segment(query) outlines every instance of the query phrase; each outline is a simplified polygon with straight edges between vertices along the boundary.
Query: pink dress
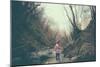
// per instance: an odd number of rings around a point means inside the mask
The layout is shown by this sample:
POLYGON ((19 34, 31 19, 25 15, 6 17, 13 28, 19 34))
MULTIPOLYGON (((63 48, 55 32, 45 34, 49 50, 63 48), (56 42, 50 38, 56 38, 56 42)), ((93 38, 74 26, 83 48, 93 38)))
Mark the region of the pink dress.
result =
POLYGON ((61 48, 57 43, 54 49, 56 53, 61 53, 61 48))

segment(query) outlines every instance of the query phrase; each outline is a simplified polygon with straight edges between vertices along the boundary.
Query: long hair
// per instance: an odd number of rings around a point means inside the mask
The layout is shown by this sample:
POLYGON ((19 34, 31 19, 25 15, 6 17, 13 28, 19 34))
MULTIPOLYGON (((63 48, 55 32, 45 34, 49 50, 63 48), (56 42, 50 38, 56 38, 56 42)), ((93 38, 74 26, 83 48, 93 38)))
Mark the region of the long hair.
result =
POLYGON ((58 40, 57 39, 56 44, 59 44, 60 46, 60 40, 58 40))

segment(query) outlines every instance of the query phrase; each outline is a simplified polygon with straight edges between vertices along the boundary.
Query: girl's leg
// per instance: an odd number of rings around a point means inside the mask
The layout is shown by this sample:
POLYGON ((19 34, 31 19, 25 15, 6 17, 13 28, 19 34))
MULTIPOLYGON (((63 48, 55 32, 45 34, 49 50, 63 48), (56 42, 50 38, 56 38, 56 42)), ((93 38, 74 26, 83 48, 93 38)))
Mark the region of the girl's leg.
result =
POLYGON ((56 53, 56 60, 59 64, 61 62, 60 55, 60 53, 56 53))
POLYGON ((56 61, 59 61, 59 53, 56 53, 56 61))

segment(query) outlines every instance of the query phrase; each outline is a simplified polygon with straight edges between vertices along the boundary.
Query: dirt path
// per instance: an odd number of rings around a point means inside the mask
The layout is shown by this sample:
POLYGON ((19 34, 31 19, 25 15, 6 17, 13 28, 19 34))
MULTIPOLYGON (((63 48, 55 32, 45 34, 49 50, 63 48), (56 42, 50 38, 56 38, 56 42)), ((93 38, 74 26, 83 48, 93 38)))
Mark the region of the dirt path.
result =
MULTIPOLYGON (((57 57, 53 56, 52 57, 48 59, 45 63, 45 64, 58 63, 56 60, 56 58, 57 57)), ((61 63, 67 62, 71 62, 75 59, 74 57, 72 61, 72 57, 71 59, 69 58, 65 58, 64 59, 63 54, 61 54, 61 63)))
MULTIPOLYGON (((43 63, 46 64, 53 64, 51 63, 55 64, 53 63, 58 63, 56 60, 56 58, 55 54, 52 50, 51 48, 50 52, 51 51, 50 55, 48 50, 43 50, 42 52, 42 50, 38 52, 38 55, 44 55, 50 57, 43 63)), ((64 62, 68 63, 66 62, 73 62, 76 58, 77 60, 77 56, 71 57, 73 58, 65 58, 63 54, 61 54, 61 63, 66 63, 64 62)))

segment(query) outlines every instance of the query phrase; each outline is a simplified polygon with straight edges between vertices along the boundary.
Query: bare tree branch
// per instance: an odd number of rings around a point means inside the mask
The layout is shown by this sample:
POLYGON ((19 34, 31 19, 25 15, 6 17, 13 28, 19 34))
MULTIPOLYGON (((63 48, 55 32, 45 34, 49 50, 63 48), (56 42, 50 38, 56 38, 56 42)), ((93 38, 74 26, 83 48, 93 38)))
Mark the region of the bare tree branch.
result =
POLYGON ((73 22, 75 25, 75 15, 73 9, 71 5, 68 6, 70 7, 73 17, 73 22))
POLYGON ((72 15, 73 20, 73 24, 75 31, 77 29, 78 30, 77 24, 76 23, 75 14, 73 10, 72 5, 69 5, 70 8, 73 16, 72 15))
POLYGON ((73 22, 69 16, 66 8, 64 7, 66 14, 66 15, 73 26, 74 26, 73 22))
POLYGON ((75 6, 75 15, 76 19, 75 17, 76 21, 74 22, 78 22, 78 19, 77 10, 75 6))

